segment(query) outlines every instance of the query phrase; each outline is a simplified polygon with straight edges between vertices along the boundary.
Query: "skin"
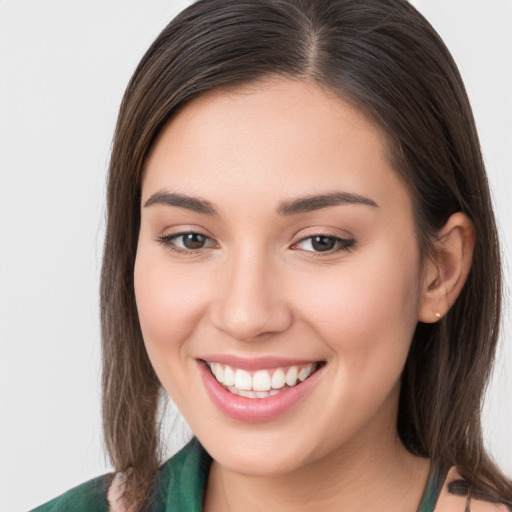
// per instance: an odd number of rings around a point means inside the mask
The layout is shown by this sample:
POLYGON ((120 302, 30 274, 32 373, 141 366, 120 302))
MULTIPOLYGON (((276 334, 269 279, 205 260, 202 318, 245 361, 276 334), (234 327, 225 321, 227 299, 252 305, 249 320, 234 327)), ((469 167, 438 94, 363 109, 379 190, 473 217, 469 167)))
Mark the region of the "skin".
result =
POLYGON ((439 256, 422 265, 414 230, 411 197, 390 164, 385 135, 354 108, 310 82, 279 78, 239 89, 210 92, 189 103, 162 131, 147 161, 142 183, 141 224, 135 270, 135 290, 140 322, 148 353, 159 379, 213 460, 206 492, 204 510, 376 510, 411 511, 418 507, 428 474, 429 461, 409 455, 397 436, 396 421, 401 374, 417 321, 436 322, 435 312, 444 314, 459 293, 471 264, 472 230, 468 218, 455 213, 440 234, 439 256), (248 424, 223 415, 210 400, 199 373, 197 359, 211 353, 230 354, 248 358, 272 356, 327 362, 320 379, 301 401, 277 419, 248 424), (342 204, 285 216, 275 210, 286 200, 340 191, 368 198, 376 204, 342 204), (160 192, 183 194, 209 201, 218 214, 201 213, 184 207, 145 203, 160 192), (204 246, 186 254, 172 249, 183 247, 183 238, 169 238, 182 232, 197 232, 207 238, 204 246), (309 237, 317 235, 352 241, 349 249, 338 243, 332 251, 316 253, 309 237))

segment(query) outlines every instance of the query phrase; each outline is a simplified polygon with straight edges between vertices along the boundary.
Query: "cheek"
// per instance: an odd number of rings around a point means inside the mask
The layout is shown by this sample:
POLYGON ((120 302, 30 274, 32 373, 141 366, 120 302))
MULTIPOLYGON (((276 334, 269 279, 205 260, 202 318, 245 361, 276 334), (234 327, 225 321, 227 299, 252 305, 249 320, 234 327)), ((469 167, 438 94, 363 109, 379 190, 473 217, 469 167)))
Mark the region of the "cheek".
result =
POLYGON ((325 404, 315 412, 318 419, 324 418, 332 427, 326 438, 326 450, 330 448, 329 439, 339 439, 340 425, 344 425, 345 433, 356 431, 379 411, 392 411, 387 417, 394 421, 395 409, 398 399, 399 383, 417 321, 419 286, 419 267, 414 249, 400 255, 394 248, 386 248, 382 251, 371 251, 371 257, 349 260, 328 272, 301 280, 298 295, 304 298, 300 315, 309 328, 329 348, 328 367, 331 393, 325 404), (330 422, 329 414, 336 416, 336 421, 330 422))
POLYGON ((185 342, 200 322, 204 308, 205 299, 204 294, 207 289, 204 282, 204 277, 188 271, 187 266, 173 266, 166 264, 165 259, 161 254, 151 254, 152 251, 142 248, 137 255, 134 272, 134 282, 137 307, 141 328, 148 353, 157 373, 159 373, 158 367, 163 364, 172 364, 177 357, 183 359, 186 355, 187 346, 185 342))
POLYGON ((330 346, 333 351, 344 356, 360 369, 379 358, 382 364, 393 359, 386 354, 400 355, 400 360, 405 358, 416 326, 419 302, 419 258, 414 246, 405 250, 398 250, 392 246, 383 246, 356 257, 351 256, 341 265, 301 279, 295 295, 304 297, 301 316, 312 326, 330 346))

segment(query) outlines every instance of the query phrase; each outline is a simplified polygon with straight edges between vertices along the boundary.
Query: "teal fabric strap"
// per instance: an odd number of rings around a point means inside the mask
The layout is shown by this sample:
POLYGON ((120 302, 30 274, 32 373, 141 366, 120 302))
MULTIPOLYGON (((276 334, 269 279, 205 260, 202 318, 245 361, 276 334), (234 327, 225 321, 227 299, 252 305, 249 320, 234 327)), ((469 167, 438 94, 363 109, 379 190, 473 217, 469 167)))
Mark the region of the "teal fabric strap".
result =
POLYGON ((421 502, 418 509, 418 512, 434 512, 438 500, 446 478, 448 472, 448 468, 442 467, 437 463, 432 462, 427 483, 421 502))

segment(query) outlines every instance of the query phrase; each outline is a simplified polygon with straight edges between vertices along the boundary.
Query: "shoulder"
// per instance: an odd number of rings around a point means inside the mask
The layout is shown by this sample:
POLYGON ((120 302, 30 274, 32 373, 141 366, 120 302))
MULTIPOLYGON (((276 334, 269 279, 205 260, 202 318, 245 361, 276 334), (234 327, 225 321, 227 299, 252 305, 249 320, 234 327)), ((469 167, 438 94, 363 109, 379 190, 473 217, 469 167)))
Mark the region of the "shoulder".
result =
POLYGON ((466 508, 467 504, 467 493, 465 489, 457 489, 457 482, 464 482, 457 469, 453 467, 448 473, 446 480, 442 489, 434 512, 510 512, 510 510, 505 504, 494 503, 474 498, 470 500, 469 508, 466 508))
POLYGON ((108 508, 108 504, 106 498, 107 489, 112 477, 107 474, 88 481, 78 486, 73 488, 60 496, 38 507, 30 512, 68 512, 71 510, 74 512, 107 512, 108 508))

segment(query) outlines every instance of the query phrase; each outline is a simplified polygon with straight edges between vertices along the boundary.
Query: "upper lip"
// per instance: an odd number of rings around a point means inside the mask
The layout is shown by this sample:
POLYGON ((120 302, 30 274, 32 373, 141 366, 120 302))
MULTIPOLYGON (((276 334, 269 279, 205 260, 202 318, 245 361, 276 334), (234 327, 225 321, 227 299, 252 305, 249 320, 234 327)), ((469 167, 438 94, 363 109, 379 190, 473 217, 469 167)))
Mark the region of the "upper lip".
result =
POLYGON ((319 362, 319 360, 313 359, 293 359, 274 356, 270 356, 251 358, 227 354, 209 354, 200 357, 201 360, 211 362, 216 362, 228 365, 234 368, 248 370, 268 369, 293 366, 301 366, 313 363, 319 362))

